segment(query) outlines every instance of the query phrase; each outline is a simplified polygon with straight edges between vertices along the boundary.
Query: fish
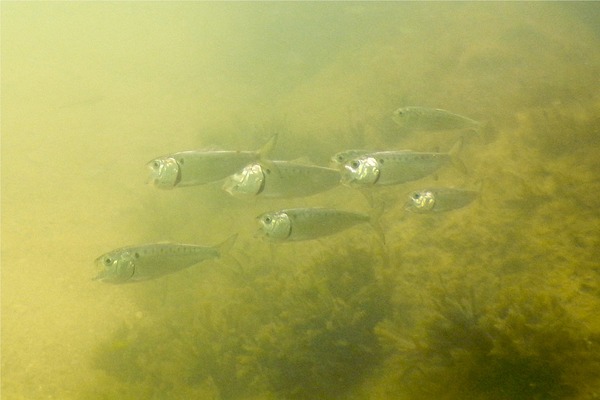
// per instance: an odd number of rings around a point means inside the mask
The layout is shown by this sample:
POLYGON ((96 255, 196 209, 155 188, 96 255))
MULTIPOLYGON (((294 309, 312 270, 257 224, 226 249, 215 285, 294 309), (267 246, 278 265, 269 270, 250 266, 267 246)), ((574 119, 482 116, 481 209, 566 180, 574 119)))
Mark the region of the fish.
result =
POLYGON ((188 244, 166 243, 158 243, 124 247, 109 252, 102 255, 95 260, 95 264, 100 272, 93 280, 115 284, 139 282, 157 278, 180 271, 206 260, 219 258, 229 251, 235 242, 238 234, 234 234, 220 244, 212 247, 208 247, 188 244))
POLYGON ((258 196, 268 198, 287 198, 308 196, 331 189, 339 184, 341 179, 339 170, 329 168, 286 161, 270 161, 266 163, 254 163, 247 166, 239 172, 227 178, 222 188, 230 194, 237 197, 250 196, 258 196))
POLYGON ((263 213, 257 217, 260 226, 258 234, 271 240, 282 242, 311 240, 335 234, 359 224, 368 223, 374 228, 380 239, 384 242, 383 232, 378 221, 383 208, 376 209, 373 215, 351 212, 328 208, 295 208, 263 213))
POLYGON ((442 109, 438 109, 421 107, 410 106, 396 109, 393 113, 392 119, 396 124, 409 131, 439 131, 463 129, 472 129, 476 130, 482 126, 480 122, 471 119, 442 109))
POLYGON ((273 135, 261 149, 254 151, 184 151, 156 158, 146 164, 150 172, 148 182, 161 189, 172 189, 176 187, 183 187, 201 185, 221 180, 235 173, 250 163, 266 158, 273 149, 277 140, 277 135, 273 135))
POLYGON ((394 151, 386 151, 369 153, 347 161, 342 172, 342 183, 348 186, 363 187, 378 185, 392 185, 417 180, 432 174, 448 163, 453 163, 461 172, 466 172, 466 168, 457 155, 462 146, 462 138, 447 153, 431 152, 416 152, 408 150, 394 151))
POLYGON ((409 198, 405 205, 405 210, 416 213, 430 213, 443 212, 461 208, 466 206, 475 200, 479 195, 479 191, 453 188, 429 188, 415 191, 409 194, 409 198))

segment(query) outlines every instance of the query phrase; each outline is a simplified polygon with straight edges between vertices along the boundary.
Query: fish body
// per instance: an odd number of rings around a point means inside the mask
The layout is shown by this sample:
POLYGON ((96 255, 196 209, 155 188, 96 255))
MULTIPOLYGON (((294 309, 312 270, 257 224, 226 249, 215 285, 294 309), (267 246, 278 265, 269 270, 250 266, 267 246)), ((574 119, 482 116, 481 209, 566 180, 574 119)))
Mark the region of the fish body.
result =
POLYGON ((480 127, 480 123, 471 119, 442 109, 438 109, 421 107, 410 106, 399 108, 394 111, 392 119, 400 126, 405 129, 411 131, 417 130, 422 131, 438 131, 462 129, 476 129, 480 127))
POLYGON ((234 235, 219 245, 211 247, 185 244, 167 243, 150 244, 120 248, 104 254, 95 260, 96 267, 101 271, 94 279, 109 283, 126 283, 137 282, 156 278, 182 270, 206 260, 218 258, 226 252, 234 243, 237 235, 234 235))
POLYGON ((455 157, 463 143, 459 140, 448 153, 403 151, 389 151, 369 153, 346 162, 342 174, 342 183, 351 186, 390 185, 417 180, 432 174, 445 165, 451 162, 458 165, 464 170, 464 165, 455 157))
POLYGON ((274 147, 277 138, 275 134, 260 150, 254 151, 183 151, 154 159, 147 164, 150 171, 149 182, 162 189, 171 189, 175 187, 181 187, 201 185, 221 180, 238 171, 250 163, 263 159, 274 147))
POLYGON ((271 161, 267 163, 252 163, 239 172, 229 177, 223 185, 223 189, 234 196, 254 195, 269 198, 287 198, 308 196, 331 189, 340 183, 340 174, 338 170, 334 169, 285 161, 271 161))
POLYGON ((430 213, 443 212, 465 207, 476 199, 479 195, 479 191, 451 188, 431 188, 415 191, 411 193, 404 209, 416 213, 430 213))
POLYGON ((309 240, 331 235, 342 231, 358 224, 365 223, 369 223, 373 220, 369 215, 326 208, 296 208, 265 213, 259 216, 260 228, 259 232, 269 239, 276 241, 294 241, 309 240))

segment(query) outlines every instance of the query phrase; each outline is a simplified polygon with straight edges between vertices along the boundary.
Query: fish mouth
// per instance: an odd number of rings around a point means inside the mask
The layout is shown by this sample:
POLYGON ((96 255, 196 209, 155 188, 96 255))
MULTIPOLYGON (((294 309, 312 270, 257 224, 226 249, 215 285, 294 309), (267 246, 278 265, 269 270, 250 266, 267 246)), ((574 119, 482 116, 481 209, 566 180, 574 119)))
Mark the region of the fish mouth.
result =
POLYGON ((109 278, 109 274, 108 271, 103 271, 99 273, 90 280, 95 281, 105 282, 109 278))

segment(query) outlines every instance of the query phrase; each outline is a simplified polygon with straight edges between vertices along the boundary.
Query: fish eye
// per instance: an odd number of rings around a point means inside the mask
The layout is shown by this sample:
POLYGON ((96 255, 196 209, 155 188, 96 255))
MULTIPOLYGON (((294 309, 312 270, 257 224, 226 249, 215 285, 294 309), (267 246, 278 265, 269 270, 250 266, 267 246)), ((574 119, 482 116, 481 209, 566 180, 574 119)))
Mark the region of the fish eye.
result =
POLYGON ((104 258, 104 264, 107 266, 111 265, 113 262, 112 258, 108 257, 104 258))
POLYGON ((264 218, 264 222, 267 224, 270 224, 272 222, 272 218, 267 216, 267 217, 264 218))
POLYGON ((343 157, 342 155, 339 155, 335 158, 340 162, 342 162, 344 158, 343 157))
POLYGON ((160 162, 158 161, 154 161, 152 165, 153 165, 154 168, 159 168, 160 166, 160 162))
POLYGON ((352 161, 350 164, 352 168, 356 169, 357 168, 361 165, 360 164, 358 161, 352 161))

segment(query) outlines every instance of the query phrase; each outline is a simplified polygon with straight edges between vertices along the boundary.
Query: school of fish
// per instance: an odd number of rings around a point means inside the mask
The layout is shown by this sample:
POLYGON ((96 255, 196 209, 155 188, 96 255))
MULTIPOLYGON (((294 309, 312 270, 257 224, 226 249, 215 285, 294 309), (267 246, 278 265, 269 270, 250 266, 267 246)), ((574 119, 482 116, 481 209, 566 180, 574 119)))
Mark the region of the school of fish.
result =
MULTIPOLYGON (((397 185, 422 179, 449 165, 463 172, 467 170, 458 156, 464 143, 461 137, 448 152, 424 152, 390 149, 380 150, 352 149, 340 151, 331 157, 332 165, 327 167, 296 161, 272 160, 269 156, 277 143, 277 135, 273 135, 261 148, 253 151, 205 151, 197 150, 176 152, 159 157, 148 162, 149 177, 147 182, 159 189, 172 189, 223 181, 222 190, 237 198, 302 198, 333 189, 341 184, 358 189, 369 196, 373 187, 397 185)), ((93 280, 114 284, 137 282, 158 278, 196 265, 204 261, 223 257, 235 244, 237 234, 233 234, 221 243, 213 246, 171 243, 154 243, 123 247, 106 253, 94 260, 99 273, 93 280)), ((257 235, 275 243, 312 240, 336 234, 360 224, 369 224, 381 243, 385 244, 385 237, 378 220, 384 210, 383 205, 376 206, 371 202, 372 210, 364 213, 332 208, 287 208, 267 211, 256 217, 258 228, 257 235)), ((468 118, 445 110, 411 106, 399 108, 392 113, 392 120, 405 132, 440 132, 447 131, 478 132, 483 124, 468 118)), ((412 191, 406 196, 405 211, 418 214, 436 214, 466 207, 479 197, 480 190, 439 186, 412 191)))

